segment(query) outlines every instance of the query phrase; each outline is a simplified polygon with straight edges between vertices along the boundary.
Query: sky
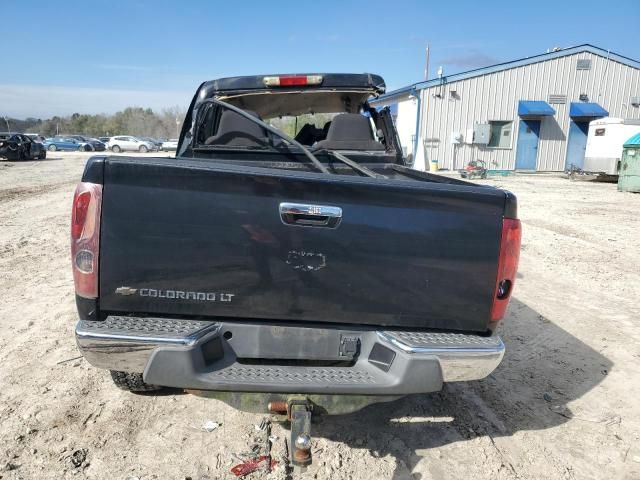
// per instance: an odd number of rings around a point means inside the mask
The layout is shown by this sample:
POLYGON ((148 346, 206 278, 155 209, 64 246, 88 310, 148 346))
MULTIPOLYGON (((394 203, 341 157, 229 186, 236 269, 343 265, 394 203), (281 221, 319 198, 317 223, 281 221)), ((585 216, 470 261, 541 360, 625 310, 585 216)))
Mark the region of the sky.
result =
POLYGON ((445 75, 542 53, 553 47, 567 47, 587 43, 640 60, 640 41, 637 31, 640 20, 640 0, 621 0, 594 3, 569 0, 537 0, 532 2, 459 0, 452 2, 414 1, 305 1, 249 0, 239 1, 140 0, 2 0, 2 24, 0 42, 5 42, 0 67, 0 116, 41 118, 75 113, 112 113, 131 105, 157 109, 188 105, 198 85, 203 81, 226 76, 308 72, 371 72, 384 76, 389 91, 424 79, 426 45, 430 45, 430 79, 441 65, 445 75))

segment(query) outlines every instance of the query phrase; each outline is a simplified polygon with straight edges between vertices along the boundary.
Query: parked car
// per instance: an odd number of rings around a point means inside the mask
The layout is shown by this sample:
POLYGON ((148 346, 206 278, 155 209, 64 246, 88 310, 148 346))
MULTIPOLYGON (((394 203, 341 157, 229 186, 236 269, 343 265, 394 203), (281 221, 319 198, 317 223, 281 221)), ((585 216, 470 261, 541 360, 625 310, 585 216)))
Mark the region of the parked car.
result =
POLYGON ((110 137, 98 137, 98 140, 105 144, 105 146, 107 145, 110 139, 110 137))
POLYGON ((45 143, 43 142, 46 141, 46 137, 45 137, 42 135, 35 133, 27 133, 23 134, 30 138, 34 141, 41 143, 45 143))
POLYGON ((72 264, 79 318, 74 335, 80 350, 90 364, 109 370, 117 387, 132 391, 151 391, 173 386, 225 401, 239 408, 268 410, 291 420, 291 460, 295 466, 311 462, 310 418, 316 412, 345 413, 395 397, 439 391, 445 382, 473 381, 487 377, 501 362, 505 346, 494 332, 505 313, 516 280, 521 233, 515 196, 506 190, 408 169, 389 107, 376 111, 367 100, 385 93, 384 79, 373 74, 321 74, 317 75, 234 77, 201 84, 184 121, 193 128, 179 140, 180 161, 164 157, 138 158, 93 156, 88 162, 73 201, 71 227, 72 264), (324 125, 305 123, 294 139, 262 120, 284 117, 309 122, 308 111, 323 113, 316 121, 324 125))
POLYGON ((81 142, 73 138, 65 137, 54 137, 52 138, 47 138, 44 143, 45 148, 50 151, 84 151, 91 150, 91 146, 90 146, 85 142, 81 142))
POLYGON ((98 139, 93 138, 80 135, 68 135, 67 138, 72 138, 80 142, 84 143, 89 147, 88 150, 97 151, 105 151, 107 146, 103 142, 98 139))
POLYGON ((140 137, 140 139, 146 141, 150 142, 154 145, 155 149, 154 147, 155 150, 160 150, 162 146, 163 141, 161 140, 150 137, 140 137))
POLYGON ((108 145, 109 149, 115 153, 118 153, 124 151, 137 151, 143 153, 155 150, 155 145, 151 142, 147 141, 131 136, 115 136, 110 138, 108 145))
POLYGON ((42 143, 34 141, 28 135, 17 133, 0 133, 0 158, 4 158, 8 160, 46 159, 46 150, 42 143))
POLYGON ((176 151, 178 146, 178 139, 171 139, 166 141, 162 142, 161 147, 162 150, 166 152, 171 151, 176 151))

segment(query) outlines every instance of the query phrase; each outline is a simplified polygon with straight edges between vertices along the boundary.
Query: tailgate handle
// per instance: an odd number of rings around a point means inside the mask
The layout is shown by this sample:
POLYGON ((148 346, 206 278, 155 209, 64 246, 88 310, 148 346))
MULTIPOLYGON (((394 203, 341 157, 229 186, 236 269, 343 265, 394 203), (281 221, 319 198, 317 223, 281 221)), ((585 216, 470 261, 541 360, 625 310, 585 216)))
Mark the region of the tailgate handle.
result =
POLYGON ((316 227, 336 228, 340 224, 342 217, 342 210, 340 207, 308 204, 288 203, 282 202, 279 206, 280 217, 283 223, 289 225, 316 227))

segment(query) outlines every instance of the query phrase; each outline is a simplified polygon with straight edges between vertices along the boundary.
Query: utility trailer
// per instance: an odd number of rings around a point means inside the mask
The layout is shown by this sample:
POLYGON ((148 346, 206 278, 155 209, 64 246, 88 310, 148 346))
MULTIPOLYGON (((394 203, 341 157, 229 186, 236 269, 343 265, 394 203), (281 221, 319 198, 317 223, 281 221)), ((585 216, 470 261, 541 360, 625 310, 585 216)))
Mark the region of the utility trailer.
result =
POLYGON ((584 173, 612 176, 617 177, 619 173, 620 163, 623 148, 623 144, 631 137, 640 132, 640 119, 632 119, 612 118, 609 117, 595 120, 589 123, 589 128, 583 170, 584 173))

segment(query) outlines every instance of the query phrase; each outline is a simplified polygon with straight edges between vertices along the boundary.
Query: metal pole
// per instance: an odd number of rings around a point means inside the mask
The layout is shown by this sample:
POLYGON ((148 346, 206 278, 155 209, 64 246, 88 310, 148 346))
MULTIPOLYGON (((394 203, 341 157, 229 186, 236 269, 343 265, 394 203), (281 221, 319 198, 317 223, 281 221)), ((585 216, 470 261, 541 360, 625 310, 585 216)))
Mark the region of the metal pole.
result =
POLYGON ((430 55, 430 49, 429 45, 427 45, 426 50, 426 61, 424 75, 424 79, 425 81, 428 80, 429 69, 430 55))
MULTIPOLYGON (((413 166, 415 163, 418 153, 419 144, 420 136, 420 122, 422 114, 422 106, 421 91, 414 88, 409 95, 416 99, 416 122, 414 138, 413 143, 413 166)), ((425 164, 425 171, 426 169, 426 162, 425 164)))
POLYGON ((6 123, 7 127, 7 132, 10 133, 11 133, 11 131, 8 119, 5 115, 4 118, 4 119, 6 123))

